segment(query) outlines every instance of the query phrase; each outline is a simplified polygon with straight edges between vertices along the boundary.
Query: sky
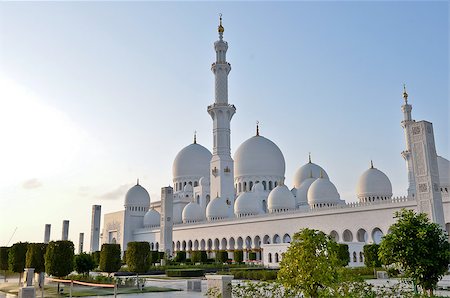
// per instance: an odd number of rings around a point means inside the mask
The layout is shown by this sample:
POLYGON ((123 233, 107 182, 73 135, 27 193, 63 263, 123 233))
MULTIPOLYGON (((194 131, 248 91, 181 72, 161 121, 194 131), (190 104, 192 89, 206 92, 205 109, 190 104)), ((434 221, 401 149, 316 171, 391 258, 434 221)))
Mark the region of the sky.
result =
POLYGON ((244 141, 254 135, 256 121, 260 122, 260 132, 279 146, 286 160, 286 184, 292 188, 293 173, 312 156, 312 161, 322 166, 346 202, 356 201, 355 189, 359 177, 369 166, 370 160, 391 179, 395 196, 405 195, 407 187, 406 167, 400 153, 404 148, 404 135, 400 125, 403 82, 407 86, 414 119, 433 122, 438 154, 449 159, 449 61, 448 2, 395 2, 376 2, 0 2, 0 247, 20 241, 43 242, 45 224, 52 224, 51 240, 60 240, 63 220, 70 220, 69 238, 77 245, 79 232, 85 232, 85 249, 89 248, 91 209, 92 204, 102 204, 102 214, 122 210, 125 193, 139 179, 154 201, 159 200, 160 187, 172 184, 172 162, 177 153, 192 142, 196 130, 198 142, 212 150, 212 122, 205 108, 214 101, 214 77, 209 67, 215 58, 213 43, 217 38, 218 13, 223 13, 224 38, 229 44, 227 59, 232 65, 229 81, 229 102, 236 106, 237 112, 232 121, 232 153, 244 141))

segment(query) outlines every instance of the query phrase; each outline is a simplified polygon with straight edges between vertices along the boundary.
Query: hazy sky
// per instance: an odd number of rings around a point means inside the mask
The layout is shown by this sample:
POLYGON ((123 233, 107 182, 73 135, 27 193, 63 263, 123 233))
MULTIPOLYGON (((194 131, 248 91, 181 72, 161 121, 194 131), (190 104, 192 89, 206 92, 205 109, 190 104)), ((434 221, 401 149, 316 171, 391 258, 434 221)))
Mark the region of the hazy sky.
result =
POLYGON ((218 12, 224 13, 224 39, 229 42, 228 60, 232 65, 229 81, 229 102, 236 105, 237 112, 232 122, 232 150, 255 133, 255 122, 259 120, 262 135, 274 141, 283 152, 286 160, 286 182, 291 188, 294 171, 307 161, 308 152, 312 152, 313 161, 324 167, 343 198, 348 202, 356 200, 355 187, 360 174, 369 167, 370 160, 391 179, 395 195, 405 195, 407 186, 405 165, 400 153, 405 147, 401 126, 402 84, 406 82, 414 119, 431 121, 434 125, 438 154, 449 157, 449 115, 448 2, 378 2, 233 2, 229 3, 175 2, 0 2, 0 185, 0 246, 6 245, 16 227, 17 231, 9 244, 19 241, 43 242, 45 223, 52 224, 52 239, 61 239, 62 220, 70 219, 70 239, 77 243, 79 232, 85 232, 85 248, 89 248, 91 205, 100 204, 104 213, 123 209, 124 193, 138 179, 150 193, 152 201, 159 200, 160 187, 171 184, 172 161, 179 150, 192 142, 193 132, 197 129, 199 143, 209 148, 212 144, 212 122, 205 109, 214 99, 214 77, 209 68, 215 57, 213 43, 217 38, 218 12))

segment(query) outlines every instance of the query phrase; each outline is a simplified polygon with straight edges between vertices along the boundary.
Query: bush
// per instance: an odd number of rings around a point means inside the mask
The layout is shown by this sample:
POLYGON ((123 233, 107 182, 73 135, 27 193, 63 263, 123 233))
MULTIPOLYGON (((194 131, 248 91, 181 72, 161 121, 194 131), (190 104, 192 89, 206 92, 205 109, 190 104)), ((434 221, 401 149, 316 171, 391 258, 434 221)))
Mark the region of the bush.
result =
POLYGON ((110 273, 118 271, 121 267, 121 249, 119 244, 103 244, 101 248, 100 257, 99 267, 101 271, 105 272, 110 273))
POLYGON ((150 244, 147 242, 129 242, 128 244, 126 262, 127 260, 127 265, 130 272, 143 273, 147 272, 150 266, 150 244))
POLYGON ((149 257, 150 261, 150 265, 151 264, 159 263, 160 261, 160 255, 158 251, 150 251, 149 257))
POLYGON ((170 269, 166 270, 166 275, 169 277, 197 277, 204 276, 204 270, 202 269, 170 269))
POLYGON ((175 262, 184 262, 186 259, 186 252, 184 251, 178 251, 176 254, 175 258, 174 259, 175 262))
POLYGON ((235 280, 236 279, 240 279, 259 280, 267 281, 268 280, 276 280, 277 276, 278 270, 274 270, 261 268, 243 268, 241 269, 230 269, 231 274, 234 275, 235 280))
POLYGON ((91 255, 94 261, 95 267, 98 267, 100 262, 100 251, 95 251, 91 253, 91 255))
POLYGON ((363 249, 364 253, 364 264, 368 267, 374 268, 375 267, 381 267, 381 262, 378 256, 378 251, 380 246, 377 244, 371 244, 367 245, 364 245, 363 249))
POLYGON ((48 244, 45 256, 45 267, 47 274, 62 278, 72 272, 74 263, 74 245, 71 241, 64 240, 60 241, 52 241, 48 244))
POLYGON ((255 261, 256 259, 256 252, 249 252, 249 260, 251 261, 255 261))
POLYGON ((350 260, 350 258, 348 246, 347 244, 337 244, 337 256, 340 261, 341 261, 341 265, 344 267, 347 266, 350 260))
POLYGON ((29 268, 34 268, 36 273, 45 272, 45 256, 47 245, 48 244, 42 243, 30 243, 27 250, 26 257, 26 267, 29 268))
POLYGON ((215 256, 216 254, 216 262, 221 263, 226 263, 228 259, 228 252, 224 250, 218 250, 220 251, 216 251, 215 256))
POLYGON ((86 253, 82 253, 80 254, 75 256, 74 268, 77 273, 82 274, 89 275, 89 272, 95 268, 95 264, 94 260, 92 256, 86 253))
POLYGON ((24 270, 26 261, 26 255, 27 251, 28 243, 24 242, 18 242, 20 243, 16 243, 9 249, 8 258, 9 269, 10 271, 22 274, 24 270))
POLYGON ((191 254, 191 258, 193 263, 206 263, 207 261, 207 255, 206 251, 193 251, 191 254))
POLYGON ((235 250, 234 253, 234 261, 237 263, 242 263, 243 261, 243 251, 241 250, 235 250))

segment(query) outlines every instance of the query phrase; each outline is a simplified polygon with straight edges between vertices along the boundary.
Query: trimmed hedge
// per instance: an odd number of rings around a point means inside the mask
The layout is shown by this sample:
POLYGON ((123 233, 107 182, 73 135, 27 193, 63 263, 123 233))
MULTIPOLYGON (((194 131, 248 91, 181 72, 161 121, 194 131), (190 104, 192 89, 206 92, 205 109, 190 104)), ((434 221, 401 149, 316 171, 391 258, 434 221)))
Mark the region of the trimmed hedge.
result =
POLYGON ((166 270, 166 275, 169 277, 197 277, 204 276, 204 270, 202 269, 170 269, 166 270))
POLYGON ((234 253, 234 261, 237 263, 242 263, 243 261, 243 250, 235 250, 234 253))
POLYGON ((249 252, 249 260, 251 261, 255 261, 256 259, 256 255, 257 257, 256 252, 249 252))
POLYGON ((121 248, 119 244, 103 244, 101 248, 99 265, 99 269, 104 272, 110 273, 118 271, 121 267, 121 248))
POLYGON ((150 244, 147 242, 129 242, 127 247, 126 263, 130 272, 143 273, 147 272, 150 266, 150 244))
POLYGON ((175 262, 184 262, 186 259, 186 252, 184 251, 178 251, 176 254, 175 258, 174 259, 175 262))
POLYGON ((216 258, 216 262, 221 263, 226 263, 228 259, 228 252, 225 250, 219 250, 221 251, 217 251, 215 252, 216 258))
POLYGON ((251 269, 249 268, 245 270, 241 270, 235 269, 230 270, 231 274, 233 274, 235 279, 240 279, 259 280, 265 281, 270 280, 276 280, 277 278, 278 270, 262 269, 261 268, 257 269, 251 269))
POLYGON ((343 267, 347 266, 350 261, 350 258, 348 246, 347 244, 342 244, 338 243, 338 248, 337 252, 338 258, 340 261, 343 267))

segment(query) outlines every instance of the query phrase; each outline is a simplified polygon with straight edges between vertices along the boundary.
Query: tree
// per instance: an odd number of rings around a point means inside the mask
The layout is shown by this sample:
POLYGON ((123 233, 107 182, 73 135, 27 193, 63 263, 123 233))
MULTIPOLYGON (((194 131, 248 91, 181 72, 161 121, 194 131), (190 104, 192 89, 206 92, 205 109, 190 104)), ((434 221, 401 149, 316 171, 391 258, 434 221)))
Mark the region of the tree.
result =
POLYGON ((95 267, 98 267, 100 262, 100 251, 95 251, 91 253, 91 255, 94 261, 95 265, 95 267))
POLYGON ((80 254, 75 256, 74 266, 75 272, 76 270, 79 274, 88 275, 89 275, 89 272, 95 268, 95 263, 93 258, 90 254, 84 253, 80 253, 80 254))
POLYGON ((137 273, 144 273, 148 271, 150 266, 150 246, 148 242, 129 242, 128 244, 126 262, 128 266, 129 271, 137 273))
POLYGON ((47 245, 48 244, 42 243, 29 243, 28 246, 26 256, 26 268, 34 268, 34 272, 37 273, 45 272, 45 256, 47 245))
POLYGON ((175 258, 174 259, 175 262, 184 262, 186 259, 186 252, 184 251, 178 251, 176 254, 175 258))
POLYGON ((278 279, 288 290, 303 294, 306 297, 318 297, 322 289, 326 289, 335 285, 339 279, 339 273, 342 263, 338 258, 338 252, 337 243, 321 231, 310 229, 303 229, 294 234, 291 244, 280 262, 280 269, 278 273, 278 279))
POLYGON ((25 267, 26 259, 26 255, 28 244, 29 243, 24 242, 20 242, 12 245, 13 246, 9 249, 8 258, 9 270, 13 272, 20 273, 19 280, 19 284, 21 283, 22 275, 23 272, 25 267))
POLYGON ((4 280, 6 283, 6 279, 7 271, 9 268, 8 255, 10 247, 0 247, 0 270, 4 270, 4 280))
POLYGON ((101 248, 100 256, 99 267, 101 271, 109 273, 116 272, 121 268, 121 251, 120 244, 103 244, 101 248))
POLYGON ((150 264, 152 264, 156 263, 160 261, 160 256, 158 251, 150 251, 150 264))
POLYGON ((367 244, 369 245, 364 245, 363 249, 364 253, 364 263, 367 267, 371 268, 370 267, 374 269, 374 276, 376 276, 376 269, 374 268, 381 267, 381 262, 378 255, 379 248, 379 244, 367 244))
POLYGON ((73 242, 65 240, 59 241, 52 241, 48 244, 45 255, 45 268, 47 273, 60 278, 66 276, 72 272, 74 263, 74 246, 73 242))
POLYGON ((221 263, 226 263, 228 259, 228 252, 225 250, 218 250, 220 251, 216 251, 216 262, 221 263))
POLYGON ((194 264, 197 263, 205 263, 207 260, 207 255, 206 251, 202 250, 203 251, 192 251, 191 255, 191 259, 194 264))
POLYGON ((431 295, 437 283, 445 273, 450 262, 450 244, 447 236, 442 228, 438 224, 429 222, 427 215, 423 213, 417 214, 411 210, 402 209, 394 214, 398 221, 390 227, 390 233, 383 237, 379 250, 379 256, 383 264, 394 264, 401 268, 404 272, 405 277, 412 279, 413 283, 422 287, 425 294, 428 290, 431 295))
POLYGON ((241 250, 235 250, 234 253, 234 261, 237 263, 242 263, 243 261, 243 251, 241 250))
POLYGON ((345 267, 346 266, 347 266, 350 261, 350 258, 348 246, 347 244, 337 244, 337 250, 338 248, 337 255, 338 253, 338 258, 341 262, 341 265, 345 267))

